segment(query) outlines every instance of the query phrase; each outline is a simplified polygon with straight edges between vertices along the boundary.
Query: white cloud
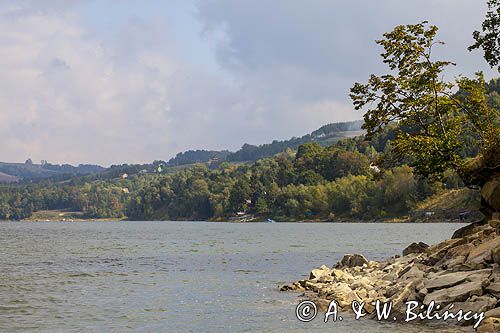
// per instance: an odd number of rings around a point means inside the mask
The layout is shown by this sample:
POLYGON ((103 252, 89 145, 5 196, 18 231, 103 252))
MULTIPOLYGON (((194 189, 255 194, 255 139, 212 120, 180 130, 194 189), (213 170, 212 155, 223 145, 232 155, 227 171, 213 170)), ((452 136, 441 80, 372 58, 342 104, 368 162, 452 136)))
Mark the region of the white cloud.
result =
MULTIPOLYGON (((158 146, 168 146, 170 139, 164 132, 168 125, 168 113, 170 109, 165 82, 170 81, 178 66, 175 60, 170 58, 160 48, 139 47, 124 63, 116 60, 123 59, 114 45, 106 45, 86 33, 75 16, 69 13, 32 11, 21 13, 3 10, 0 21, 0 98, 0 131, 3 135, 3 142, 0 149, 1 155, 10 160, 21 160, 30 156, 37 160, 44 159, 61 162, 93 162, 116 163, 122 161, 145 161, 160 153, 158 146)), ((158 37, 157 42, 161 44, 162 40, 158 37)))
POLYGON ((0 155, 5 161, 22 161, 29 157, 57 162, 109 164, 167 159, 178 151, 197 148, 236 149, 245 142, 255 143, 301 135, 328 122, 359 119, 362 115, 353 111, 347 96, 349 86, 381 68, 373 40, 396 24, 416 22, 427 18, 441 26, 442 35, 449 43, 442 55, 458 62, 457 72, 471 73, 486 67, 479 54, 470 54, 465 50, 470 41, 470 32, 480 26, 485 8, 467 1, 428 0, 414 4, 393 0, 381 2, 365 1, 344 2, 324 1, 248 1, 208 0, 199 3, 197 17, 204 30, 200 37, 214 44, 214 53, 220 69, 204 68, 190 62, 182 56, 180 42, 162 13, 146 20, 137 17, 114 25, 111 32, 90 29, 77 10, 86 2, 50 0, 15 2, 0 0, 0 132, 2 136, 0 155))

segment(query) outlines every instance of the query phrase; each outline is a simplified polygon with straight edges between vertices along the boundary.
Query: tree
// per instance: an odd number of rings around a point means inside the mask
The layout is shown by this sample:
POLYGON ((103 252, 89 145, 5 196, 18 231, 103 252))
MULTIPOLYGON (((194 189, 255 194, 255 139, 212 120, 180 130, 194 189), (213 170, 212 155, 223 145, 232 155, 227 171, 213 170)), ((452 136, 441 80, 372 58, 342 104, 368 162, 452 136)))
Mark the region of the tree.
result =
MULTIPOLYGON (((482 33, 478 31, 473 31, 473 38, 475 39, 475 43, 468 48, 469 51, 476 49, 482 48, 484 52, 484 58, 492 68, 499 65, 500 59, 500 0, 488 0, 487 4, 488 6, 488 12, 486 13, 486 17, 482 25, 482 33)), ((496 68, 500 73, 500 66, 496 68)))
POLYGON ((235 184, 231 187, 229 195, 229 212, 236 212, 240 210, 245 209, 246 205, 246 201, 249 197, 250 191, 250 187, 248 183, 245 179, 238 179, 235 184))
POLYGON ((467 130, 476 133, 479 141, 487 148, 498 141, 498 129, 491 125, 494 117, 491 113, 485 97, 486 84, 481 73, 477 73, 475 79, 459 78, 456 84, 446 82, 441 79, 443 70, 452 63, 448 61, 434 61, 431 56, 434 45, 445 44, 435 39, 438 28, 425 22, 413 25, 402 25, 395 27, 393 31, 383 34, 384 38, 375 42, 384 48, 383 61, 389 68, 389 73, 381 76, 371 75, 366 84, 356 83, 351 90, 350 96, 357 110, 367 108, 364 118, 365 122, 363 128, 367 130, 368 140, 388 125, 396 122, 400 126, 393 143, 396 154, 408 157, 416 172, 433 180, 441 179, 444 172, 448 169, 462 170, 464 161, 460 153, 463 145, 461 134, 467 130), (462 94, 456 96, 453 89, 459 87, 462 94))
POLYGON ((261 197, 259 198, 258 198, 255 205, 255 209, 258 213, 263 214, 267 213, 269 212, 269 208, 265 199, 261 197))
POLYGON ((359 175, 368 174, 369 168, 369 163, 367 157, 356 151, 346 151, 340 150, 334 147, 329 147, 324 154, 320 161, 320 174, 326 179, 330 181, 346 176, 350 174, 355 175, 359 175))

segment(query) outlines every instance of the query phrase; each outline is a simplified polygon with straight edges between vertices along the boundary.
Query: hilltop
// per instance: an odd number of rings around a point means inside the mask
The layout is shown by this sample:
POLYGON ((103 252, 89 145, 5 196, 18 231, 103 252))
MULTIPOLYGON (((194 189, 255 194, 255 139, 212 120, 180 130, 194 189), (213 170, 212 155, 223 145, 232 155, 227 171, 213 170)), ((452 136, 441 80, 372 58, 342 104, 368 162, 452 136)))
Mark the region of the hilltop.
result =
POLYGON ((158 170, 158 166, 162 165, 165 173, 177 172, 198 163, 204 163, 215 167, 226 161, 231 163, 254 162, 260 159, 273 156, 288 149, 296 150, 300 145, 310 142, 316 142, 325 147, 337 142, 341 139, 354 137, 365 133, 361 130, 362 120, 348 122, 332 123, 325 125, 314 131, 299 138, 295 137, 281 141, 275 140, 271 143, 259 145, 244 144, 241 149, 235 152, 224 150, 220 151, 210 150, 190 150, 179 153, 167 162, 157 161, 147 164, 129 164, 113 165, 108 168, 97 165, 83 164, 76 166, 66 164, 60 165, 48 163, 46 161, 36 164, 29 160, 24 163, 14 163, 0 162, 0 183, 9 183, 21 181, 38 181, 44 179, 66 180, 77 176, 89 176, 99 179, 108 179, 115 178, 122 174, 154 173, 158 170))
POLYGON ((37 180, 47 178, 56 178, 63 179, 81 175, 98 173, 106 170, 106 168, 96 165, 81 164, 77 166, 72 166, 67 164, 59 165, 51 164, 44 161, 39 164, 35 164, 30 160, 28 160, 24 163, 12 163, 0 162, 0 182, 15 182, 21 180, 37 180))
POLYGON ((365 134, 361 128, 363 121, 358 119, 357 121, 343 122, 327 124, 312 132, 301 137, 293 137, 287 140, 275 140, 271 143, 256 145, 245 143, 240 149, 235 152, 224 151, 194 150, 179 153, 173 158, 168 161, 167 166, 175 166, 199 163, 208 163, 228 161, 229 162, 254 162, 263 158, 271 157, 288 149, 296 150, 300 145, 311 142, 316 142, 324 147, 329 146, 344 138, 350 138, 365 134))

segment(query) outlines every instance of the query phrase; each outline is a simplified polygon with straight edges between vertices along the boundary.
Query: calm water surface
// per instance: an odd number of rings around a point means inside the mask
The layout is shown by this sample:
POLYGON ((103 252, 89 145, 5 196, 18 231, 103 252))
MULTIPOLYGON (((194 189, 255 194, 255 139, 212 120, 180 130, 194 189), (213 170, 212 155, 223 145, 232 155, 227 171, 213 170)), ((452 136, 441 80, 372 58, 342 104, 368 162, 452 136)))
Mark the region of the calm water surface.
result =
POLYGON ((331 266, 345 253, 359 252, 372 260, 384 259, 396 253, 413 241, 437 242, 450 236, 461 224, 331 224, 256 223, 242 224, 195 222, 16 223, 0 222, 0 332, 30 331, 45 332, 90 331, 95 332, 446 332, 443 328, 378 323, 370 320, 355 321, 351 318, 335 323, 323 323, 319 317, 311 323, 301 323, 293 316, 298 299, 298 294, 277 292, 277 285, 304 278, 311 269, 324 264, 331 266))

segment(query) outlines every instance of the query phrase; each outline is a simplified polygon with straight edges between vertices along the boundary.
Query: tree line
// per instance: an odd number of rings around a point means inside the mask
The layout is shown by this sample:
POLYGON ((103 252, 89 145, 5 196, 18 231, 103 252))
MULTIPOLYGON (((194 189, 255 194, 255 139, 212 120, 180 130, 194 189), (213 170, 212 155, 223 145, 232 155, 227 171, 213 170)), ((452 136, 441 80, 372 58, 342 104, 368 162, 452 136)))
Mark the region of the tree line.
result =
MULTIPOLYGON (((254 215, 261 218, 271 218, 283 220, 318 219, 330 220, 340 218, 372 219, 376 217, 406 214, 415 203, 440 190, 442 184, 430 183, 414 175, 411 168, 402 161, 393 162, 380 170, 372 164, 384 154, 390 154, 395 128, 388 128, 368 142, 361 137, 344 139, 326 148, 314 142, 301 145, 296 151, 290 149, 271 158, 262 159, 250 164, 232 164, 224 161, 216 170, 202 164, 171 174, 136 174, 126 179, 95 176, 76 177, 68 181, 46 180, 38 183, 15 185, 11 184, 0 187, 0 219, 16 220, 29 218, 34 211, 64 209, 82 212, 87 218, 116 218, 127 217, 134 220, 225 220, 242 213, 254 215)), ((456 175, 450 173, 446 181, 449 186, 460 186, 460 182, 456 175)))
MULTIPOLYGON (((330 220, 342 218, 368 219, 405 214, 418 202, 445 188, 475 185, 480 187, 498 171, 500 151, 500 83, 499 79, 486 82, 481 72, 473 78, 460 77, 454 82, 442 81, 444 68, 453 65, 450 61, 436 61, 431 57, 433 48, 442 43, 434 41, 438 28, 423 22, 418 24, 397 26, 376 42, 384 48, 383 61, 388 67, 387 73, 370 76, 366 83, 356 83, 349 93, 355 108, 366 110, 363 127, 367 132, 366 136, 340 140, 326 148, 316 142, 302 143, 295 151, 289 148, 273 157, 263 158, 251 163, 222 163, 213 170, 202 164, 171 174, 138 174, 126 179, 97 176, 75 177, 68 181, 46 181, 34 184, 6 185, 0 188, 0 219, 21 219, 29 217, 33 211, 48 209, 71 209, 81 211, 87 217, 126 217, 136 220, 195 220, 220 220, 243 214, 280 220, 318 219, 330 220)), ((495 68, 500 61, 500 41, 497 29, 500 18, 500 0, 488 0, 489 11, 481 32, 474 32, 475 43, 470 49, 482 49, 489 64, 495 68)), ((127 165, 114 168, 115 172, 128 169, 127 165)))

